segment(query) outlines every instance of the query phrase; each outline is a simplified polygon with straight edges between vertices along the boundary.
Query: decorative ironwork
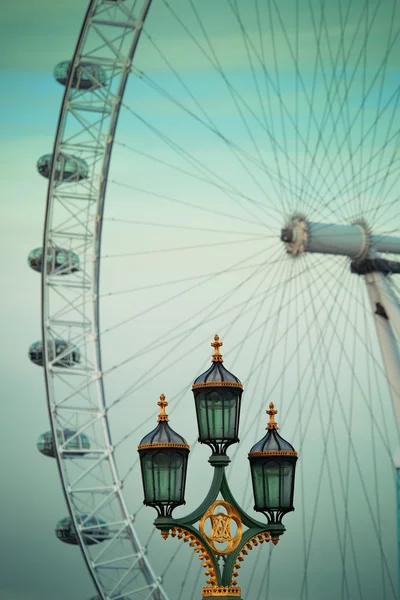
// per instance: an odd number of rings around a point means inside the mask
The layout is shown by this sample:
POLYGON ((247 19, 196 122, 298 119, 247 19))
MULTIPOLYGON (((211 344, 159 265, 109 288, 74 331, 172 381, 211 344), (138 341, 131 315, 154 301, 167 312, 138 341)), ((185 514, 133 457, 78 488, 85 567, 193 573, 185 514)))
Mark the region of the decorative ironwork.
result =
POLYGON ((241 591, 239 587, 225 586, 219 587, 221 586, 215 586, 213 587, 203 587, 202 590, 203 597, 231 597, 231 596, 240 598, 241 594, 241 591))
POLYGON ((209 507, 199 522, 199 529, 201 534, 207 541, 215 553, 222 556, 230 554, 239 544, 242 534, 242 522, 239 514, 227 501, 217 500, 209 507), (211 535, 208 535, 205 530, 205 524, 209 519, 211 523, 211 535), (237 530, 236 534, 232 536, 231 529, 232 520, 236 524, 237 530), (218 507, 222 507, 226 510, 226 514, 222 512, 214 513, 218 507), (226 548, 222 549, 217 547, 216 544, 227 544, 226 548))

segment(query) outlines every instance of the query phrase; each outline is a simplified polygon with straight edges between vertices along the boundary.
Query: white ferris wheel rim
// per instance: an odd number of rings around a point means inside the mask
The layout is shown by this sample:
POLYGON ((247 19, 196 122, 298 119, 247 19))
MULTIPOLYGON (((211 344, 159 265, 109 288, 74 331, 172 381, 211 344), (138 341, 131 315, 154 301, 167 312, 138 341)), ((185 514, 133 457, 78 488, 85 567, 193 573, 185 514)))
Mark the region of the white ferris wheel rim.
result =
MULTIPOLYGON (((141 547, 122 493, 113 454, 113 450, 105 407, 104 389, 101 382, 97 388, 98 398, 98 409, 104 432, 104 455, 109 462, 115 488, 114 492, 121 506, 121 524, 130 531, 129 539, 132 543, 132 554, 129 558, 137 563, 143 571, 147 585, 142 587, 151 591, 147 596, 159 599, 167 597, 160 584, 160 580, 154 572, 146 556, 145 550, 141 547)), ((83 46, 90 27, 92 16, 100 2, 96 0, 90 0, 72 60, 73 68, 70 70, 61 107, 53 151, 53 157, 60 153, 60 142, 68 111, 67 106, 69 93, 83 46)), ((51 362, 48 355, 49 332, 48 327, 48 301, 49 289, 46 270, 42 271, 42 334, 44 353, 44 368, 48 406, 53 439, 57 439, 57 425, 54 418, 55 401, 50 382, 51 362)), ((55 453, 62 485, 69 513, 71 517, 83 556, 100 598, 107 599, 96 572, 96 567, 88 555, 83 533, 80 528, 76 513, 70 500, 67 483, 63 466, 66 460, 60 452, 59 447, 55 444, 55 453)), ((135 20, 130 12, 126 12, 126 23, 134 34, 130 50, 130 55, 123 67, 120 88, 122 97, 131 62, 139 39, 141 30, 140 21, 144 20, 152 0, 145 0, 139 21, 135 20)), ((51 244, 49 240, 53 206, 56 163, 53 161, 49 178, 45 223, 43 238, 43 252, 46 257, 51 244)), ((112 148, 107 138, 101 171, 105 175, 98 195, 96 216, 102 214, 105 198, 107 175, 112 148)), ((94 309, 94 330, 91 341, 96 362, 95 377, 101 373, 101 361, 100 340, 98 334, 98 304, 94 309)), ((113 105, 113 121, 108 133, 114 135, 121 103, 116 101, 113 105)), ((94 275, 92 283, 92 291, 95 296, 99 281, 99 269, 94 266, 94 275)), ((117 56, 114 63, 120 66, 117 56)), ((92 251, 95 255, 95 244, 92 251)), ((118 21, 117 28, 122 25, 118 21)), ((95 222, 102 222, 101 218, 95 222)), ((107 6, 107 0, 103 4, 107 6)))

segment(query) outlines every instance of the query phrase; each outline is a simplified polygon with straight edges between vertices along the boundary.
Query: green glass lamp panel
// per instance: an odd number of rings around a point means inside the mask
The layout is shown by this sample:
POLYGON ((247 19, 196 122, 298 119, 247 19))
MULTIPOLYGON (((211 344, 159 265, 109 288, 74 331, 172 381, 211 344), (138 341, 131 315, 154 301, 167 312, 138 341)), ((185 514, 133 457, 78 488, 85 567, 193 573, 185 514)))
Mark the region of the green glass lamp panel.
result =
POLYGON ((237 435, 236 429, 237 423, 237 405, 240 400, 235 394, 225 389, 223 392, 200 392, 196 397, 198 417, 199 434, 200 440, 211 440, 218 443, 231 440, 236 439, 237 435))
POLYGON ((167 503, 172 500, 170 475, 169 460, 169 456, 164 453, 156 453, 153 458, 153 462, 152 466, 154 474, 154 487, 155 485, 154 493, 157 502, 167 503))
POLYGON ((255 505, 255 509, 261 511, 266 509, 268 505, 267 502, 267 491, 266 480, 265 482, 263 463, 258 462, 252 465, 251 469, 253 484, 254 497, 255 505))
POLYGON ((280 495, 281 507, 286 508, 291 508, 293 501, 292 493, 293 495, 293 487, 294 465, 288 461, 281 464, 281 493, 280 495))
POLYGON ((272 508, 276 508, 280 506, 280 471, 279 466, 275 463, 267 463, 263 469, 264 473, 265 489, 265 505, 272 508))
POLYGON ((144 500, 145 504, 151 504, 155 502, 155 486, 153 474, 152 463, 152 458, 150 454, 145 454, 141 456, 141 464, 143 480, 144 496, 144 500))
POLYGON ((293 502, 294 464, 288 461, 282 462, 261 459, 253 462, 251 467, 255 505, 256 510, 278 510, 291 508, 293 502))
POLYGON ((161 452, 153 452, 144 454, 141 458, 145 504, 180 504, 184 502, 185 470, 185 458, 181 453, 161 452))
POLYGON ((180 503, 184 501, 183 492, 184 494, 184 457, 180 454, 176 453, 170 456, 171 461, 170 464, 170 492, 171 498, 173 502, 180 503))

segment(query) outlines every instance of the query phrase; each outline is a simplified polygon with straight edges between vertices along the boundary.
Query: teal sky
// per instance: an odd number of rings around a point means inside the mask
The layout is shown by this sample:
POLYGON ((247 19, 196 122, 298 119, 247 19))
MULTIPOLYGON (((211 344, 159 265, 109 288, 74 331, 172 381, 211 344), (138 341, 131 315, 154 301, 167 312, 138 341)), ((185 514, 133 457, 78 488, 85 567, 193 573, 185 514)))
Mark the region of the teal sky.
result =
MULTIPOLYGON (((365 335, 364 311, 358 311, 363 285, 332 260, 325 270, 318 265, 289 293, 302 296, 297 308, 289 308, 287 321, 279 320, 280 304, 255 304, 246 326, 255 330, 260 318, 276 311, 277 317, 259 338, 253 333, 244 344, 239 332, 242 315, 234 311, 235 302, 251 301, 294 269, 288 264, 255 275, 244 292, 241 288, 222 302, 227 314, 206 321, 205 313, 236 280, 231 272, 217 285, 210 284, 117 330, 111 330, 119 319, 183 288, 174 286, 114 294, 134 287, 211 273, 254 252, 253 265, 262 260, 263 244, 272 244, 283 222, 282 210, 274 212, 285 192, 251 162, 248 173, 212 131, 157 94, 137 77, 130 78, 125 104, 187 149, 208 168, 252 198, 273 206, 267 216, 256 208, 232 203, 232 197, 203 181, 154 162, 154 158, 196 172, 127 111, 122 114, 112 160, 104 233, 102 288, 102 321, 105 331, 104 362, 110 369, 146 340, 151 340, 192 312, 208 324, 183 340, 178 348, 161 346, 149 357, 140 357, 107 379, 106 389, 111 401, 121 395, 137 372, 155 364, 158 372, 114 411, 111 424, 117 438, 123 437, 127 425, 152 414, 160 391, 172 398, 173 427, 186 433, 191 444, 195 438, 194 415, 189 388, 183 401, 173 405, 180 389, 208 363, 210 337, 218 327, 226 334, 227 366, 243 380, 275 340, 277 348, 244 383, 247 391, 237 476, 232 482, 239 499, 250 503, 246 455, 249 445, 264 434, 265 395, 272 394, 279 398, 284 437, 298 445, 306 421, 310 429, 302 454, 297 491, 299 509, 287 518, 288 533, 274 555, 273 600, 337 600, 337 575, 341 560, 334 521, 337 502, 342 528, 345 518, 337 465, 332 466, 335 499, 329 474, 324 470, 316 517, 315 539, 310 552, 310 595, 298 598, 294 582, 301 578, 305 533, 302 520, 311 523, 323 445, 321 441, 321 423, 328 428, 329 411, 335 411, 335 438, 329 440, 329 451, 337 442, 340 459, 348 462, 352 489, 351 506, 365 600, 380 600, 382 563, 373 570, 379 553, 354 461, 350 460, 343 420, 350 422, 357 450, 366 456, 361 468, 372 489, 377 486, 372 460, 375 453, 382 462, 378 492, 370 494, 379 509, 390 574, 395 574, 394 490, 390 460, 370 417, 384 407, 380 424, 393 451, 396 440, 390 404, 380 369, 365 401, 361 392, 368 384, 365 372, 373 371, 371 356, 364 356, 348 320, 365 335), (333 371, 325 379, 313 409, 311 397, 329 350, 323 348, 314 375, 309 367, 313 360, 306 344, 317 344, 321 333, 313 328, 312 297, 306 295, 309 288, 320 302, 333 371), (163 249, 219 242, 226 239, 237 242, 231 245, 168 253, 163 249), (296 368, 281 377, 281 367, 295 340, 298 348, 296 368), (326 282, 328 273, 347 282, 348 290, 334 296, 326 282), (358 389, 348 365, 343 367, 341 339, 362 380, 358 389), (168 223, 182 229, 138 227, 127 221, 168 223), (163 373, 170 353, 180 359, 163 373), (299 389, 295 374, 307 372, 305 383, 299 389), (285 561, 291 565, 294 578, 286 577, 285 561), (216 229, 217 233, 194 231, 189 227, 216 229), (237 233, 225 237, 217 231, 225 228, 237 233), (195 203, 201 209, 192 212, 185 202, 195 203), (202 210, 216 208, 227 217, 202 210), (282 577, 281 597, 276 581, 282 577), (307 492, 299 486, 303 476, 307 492), (335 397, 335 387, 343 404, 335 397)), ((54 65, 71 56, 85 10, 85 0, 70 0, 66 3, 23 1, 8 5, 1 19, 0 111, 2 192, 1 242, 3 259, 2 282, 2 404, 1 437, 3 443, 1 516, 3 556, 0 565, 0 600, 87 600, 95 593, 78 549, 59 543, 54 534, 55 524, 66 512, 55 463, 39 454, 35 446, 38 435, 49 429, 42 371, 28 362, 27 347, 40 337, 40 277, 26 266, 28 252, 41 244, 47 182, 35 171, 38 156, 51 152, 63 89, 52 77, 54 65)), ((212 115, 223 134, 230 135, 246 153, 254 155, 254 145, 220 77, 174 23, 170 23, 160 1, 159 13, 150 14, 148 29, 207 113, 212 115)), ((309 170, 327 201, 352 178, 348 158, 364 130, 374 119, 380 91, 374 91, 365 102, 363 117, 356 115, 364 79, 357 72, 350 95, 350 112, 336 129, 340 138, 345 129, 345 120, 355 115, 355 127, 333 169, 330 164, 336 152, 335 139, 321 163, 319 178, 310 166, 310 157, 302 147, 294 149, 294 127, 279 114, 277 101, 268 107, 266 121, 282 147, 290 145, 301 174, 309 170)), ((204 0, 203 11, 213 4, 216 18, 208 20, 209 34, 233 85, 242 93, 253 138, 261 149, 259 158, 276 174, 277 166, 270 139, 250 110, 259 118, 260 108, 254 76, 250 73, 243 43, 231 16, 224 18, 226 5, 204 0)), ((199 115, 196 103, 169 73, 149 42, 138 49, 137 64, 157 84, 199 115)), ((289 109, 307 115, 307 101, 301 95, 297 110, 292 62, 278 21, 274 26, 280 63, 280 89, 289 109)), ((187 501, 193 507, 210 474, 203 467, 209 453, 203 448, 191 457, 187 501)), ((369 48, 366 75, 371 77, 386 50, 378 35, 387 31, 388 12, 379 10, 369 48)), ((305 87, 312 83, 312 30, 305 8, 299 42, 305 87)), ((389 121, 389 111, 380 128, 365 141, 364 154, 356 153, 355 168, 384 141, 389 121)), ((385 99, 395 92, 399 84, 398 55, 394 50, 387 61, 385 99)), ((383 232, 399 224, 394 192, 388 192, 385 202, 392 202, 390 210, 378 214, 383 232)), ((138 439, 154 426, 147 421, 119 458, 122 472, 129 469, 138 439)), ((361 41, 357 38, 346 69, 338 79, 338 94, 344 96, 346 83, 352 75, 361 41)), ((352 218, 351 193, 346 190, 333 205, 341 219, 352 218)), ((315 93, 315 115, 319 120, 325 112, 325 93, 321 82, 315 93)), ((332 45, 339 35, 335 3, 328 3, 332 45)), ((143 511, 137 526, 143 539, 147 539, 153 513, 143 511)), ((184 0, 177 3, 205 47, 205 42, 184 0)), ((153 544, 152 561, 162 569, 166 545, 153 544)), ((127 484, 126 497, 138 499, 138 470, 127 484)), ((361 0, 351 3, 349 32, 355 32, 361 0)), ((294 17, 289 0, 283 0, 288 31, 293 33, 294 17)), ((243 16, 248 31, 255 31, 254 11, 243 16)), ((265 65, 273 83, 277 79, 271 54, 265 65)), ((281 162, 285 177, 294 176, 293 164, 281 162)), ((167 583, 173 591, 179 566, 172 569, 167 583)), ((259 574, 268 560, 267 550, 257 564, 259 574)), ((308 121, 299 119, 300 132, 306 137, 308 121)), ((390 160, 393 142, 382 160, 382 168, 390 160)), ((256 557, 242 576, 248 582, 256 557)), ((322 54, 328 65, 329 51, 325 44, 322 54)), ((310 140, 315 142, 317 132, 311 125, 310 140)), ((397 105, 389 105, 398 122, 397 105)), ((328 138, 334 125, 327 119, 328 138)), ((282 295, 281 306, 291 299, 282 295)))
POLYGON ((0 129, 2 141, 0 162, 4 192, 1 199, 1 244, 10 261, 2 270, 2 289, 8 292, 2 296, 2 412, 2 448, 1 475, 5 490, 1 503, 1 525, 3 533, 3 549, 0 570, 0 599, 5 600, 38 600, 42 598, 89 598, 94 592, 79 555, 64 551, 54 535, 55 524, 65 513, 63 497, 59 486, 56 465, 51 461, 42 461, 35 447, 37 435, 48 427, 42 371, 29 368, 26 352, 30 343, 40 337, 40 282, 27 267, 26 258, 31 248, 41 245, 46 184, 37 174, 35 164, 40 154, 51 150, 63 88, 54 84, 52 69, 57 62, 68 57, 72 52, 83 15, 82 2, 73 0, 66 5, 45 1, 34 4, 25 0, 19 5, 10 3, 2 13, 1 25, 0 129))

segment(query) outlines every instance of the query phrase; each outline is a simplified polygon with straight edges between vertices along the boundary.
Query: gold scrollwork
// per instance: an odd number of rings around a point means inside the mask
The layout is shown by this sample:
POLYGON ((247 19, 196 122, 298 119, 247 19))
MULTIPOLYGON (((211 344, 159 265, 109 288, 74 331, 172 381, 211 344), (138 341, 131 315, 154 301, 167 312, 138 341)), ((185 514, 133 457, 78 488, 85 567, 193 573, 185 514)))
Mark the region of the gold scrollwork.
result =
POLYGON ((208 508, 206 512, 200 520, 199 525, 200 534, 205 538, 213 550, 217 555, 228 555, 238 546, 242 535, 242 522, 238 513, 229 503, 221 500, 217 500, 208 508), (211 531, 211 535, 207 534, 205 530, 205 523, 210 519, 211 531), (236 524, 237 530, 236 534, 232 536, 231 529, 232 520, 236 524), (226 512, 214 512, 219 507, 225 508, 226 512), (216 547, 216 544, 228 544, 225 548, 216 547))

